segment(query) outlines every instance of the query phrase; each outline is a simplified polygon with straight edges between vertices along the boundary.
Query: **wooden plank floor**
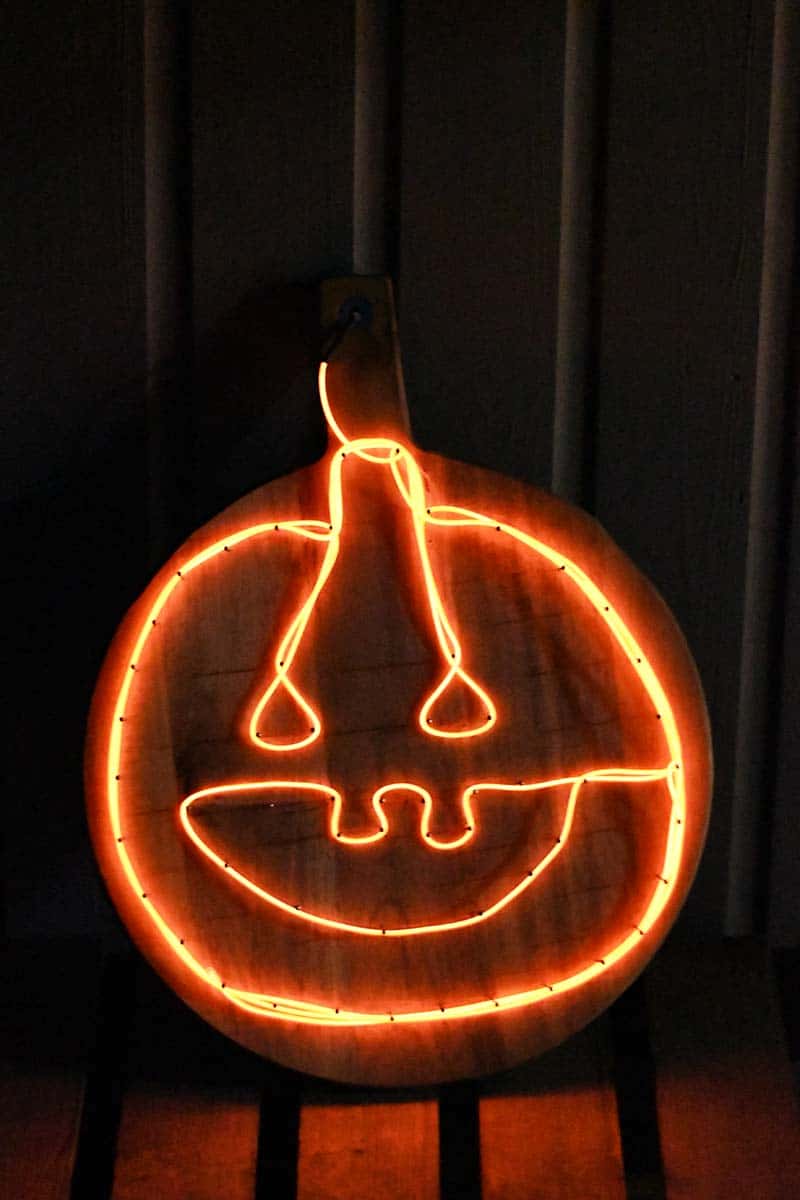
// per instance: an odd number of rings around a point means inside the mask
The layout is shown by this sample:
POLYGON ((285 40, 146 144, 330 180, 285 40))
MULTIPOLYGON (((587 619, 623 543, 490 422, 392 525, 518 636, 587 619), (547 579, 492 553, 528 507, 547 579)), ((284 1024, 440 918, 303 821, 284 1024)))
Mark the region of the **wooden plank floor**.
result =
POLYGON ((437 1200, 439 1195, 437 1110, 434 1100, 377 1100, 348 1104, 336 1103, 304 1104, 301 1115, 297 1200, 334 1200, 346 1196, 350 1200, 437 1200))
POLYGON ((84 1103, 85 1089, 96 1011, 98 963, 93 954, 65 943, 25 943, 0 958, 2 989, 0 1004, 0 1196, 28 1200, 60 1200, 69 1196, 84 1103))
POLYGON ((226 1200, 247 1200, 254 1195, 259 1131, 260 1093, 260 1064, 189 1013, 148 971, 138 972, 135 1012, 125 1070, 126 1078, 116 1150, 112 1200, 132 1200, 158 1196, 160 1200, 212 1200, 225 1194, 226 1200))
POLYGON ((514 1200, 522 1195, 537 1200, 576 1200, 590 1195, 598 1200, 625 1200, 625 1187, 616 1102, 610 1075, 610 1049, 607 1022, 600 1020, 542 1057, 487 1084, 480 1105, 481 1158, 484 1200, 514 1200))
POLYGON ((785 1200, 800 1193, 800 1140, 798 1108, 767 952, 753 940, 736 941, 691 950, 678 946, 665 946, 648 972, 648 999, 651 1015, 651 1035, 656 1066, 658 1112, 668 1200, 722 1200, 735 1193, 764 1200, 785 1200))
POLYGON ((246 1089, 226 1089, 219 1095, 216 1089, 176 1087, 167 1092, 162 1088, 148 1088, 140 1084, 130 1091, 126 1099, 119 1135, 113 1193, 114 1200, 135 1200, 140 1197, 157 1195, 165 1200, 211 1200, 224 1194, 230 1200, 246 1200, 253 1195, 258 1129, 258 1107, 246 1089))
POLYGON ((224 1194, 228 1200, 452 1200, 623 1200, 723 1200, 740 1192, 759 1200, 782 1200, 800 1193, 800 1143, 796 1101, 768 954, 754 941, 738 941, 691 948, 668 944, 635 987, 607 1015, 547 1056, 501 1075, 420 1092, 346 1088, 283 1071, 235 1047, 185 1009, 147 969, 131 962, 102 970, 97 956, 71 946, 17 944, 4 955, 0 1089, 0 1196, 23 1200, 151 1200, 209 1200, 224 1194))

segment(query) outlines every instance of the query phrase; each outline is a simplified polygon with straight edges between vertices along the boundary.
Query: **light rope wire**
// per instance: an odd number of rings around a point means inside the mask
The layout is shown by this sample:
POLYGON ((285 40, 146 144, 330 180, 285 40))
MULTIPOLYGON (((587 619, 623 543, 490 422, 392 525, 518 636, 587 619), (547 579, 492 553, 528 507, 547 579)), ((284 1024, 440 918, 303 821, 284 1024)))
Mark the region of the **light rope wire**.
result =
POLYGON ((326 388, 326 363, 319 370, 320 397, 328 423, 341 448, 333 453, 329 466, 329 520, 289 520, 258 523, 215 541, 181 563, 159 590, 133 640, 132 650, 116 694, 108 738, 106 769, 107 811, 117 856, 125 878, 161 937, 189 972, 209 986, 222 991, 231 1004, 260 1017, 320 1025, 351 1026, 461 1019, 529 1006, 582 986, 628 955, 659 919, 674 889, 682 860, 685 832, 686 800, 680 737, 670 703, 644 651, 608 599, 580 567, 558 551, 510 524, 459 506, 426 504, 422 475, 410 451, 392 438, 347 439, 332 414, 326 388), (388 929, 352 925, 307 912, 266 892, 223 860, 198 834, 188 814, 193 803, 240 790, 299 789, 324 793, 333 801, 328 832, 338 840, 367 844, 381 839, 389 829, 380 803, 391 790, 415 791, 423 803, 422 835, 427 836, 432 802, 429 792, 413 783, 393 783, 375 792, 372 803, 380 830, 365 837, 343 836, 339 827, 342 795, 328 784, 305 781, 259 781, 201 789, 180 804, 180 821, 191 840, 214 864, 259 898, 302 919, 342 932, 394 937, 449 931, 489 919, 521 894, 562 851, 569 835, 579 792, 584 783, 664 781, 671 801, 663 861, 639 920, 611 950, 570 975, 509 994, 427 1010, 368 1012, 341 1009, 304 1000, 242 989, 221 978, 215 968, 200 962, 163 916, 144 885, 129 853, 121 813, 120 790, 124 727, 145 648, 176 588, 203 565, 253 538, 280 531, 325 543, 326 551, 314 585, 290 623, 274 657, 275 674, 255 706, 249 725, 249 738, 264 751, 293 751, 320 737, 323 722, 288 675, 317 600, 336 562, 343 520, 342 467, 350 453, 369 463, 388 465, 399 492, 411 512, 420 565, 436 637, 448 669, 422 705, 417 718, 424 733, 440 737, 470 737, 485 732, 498 720, 492 697, 465 671, 461 646, 445 611, 427 552, 425 526, 494 528, 539 554, 577 586, 610 630, 645 688, 666 740, 668 762, 658 768, 602 768, 565 778, 513 785, 486 781, 470 785, 461 796, 467 828, 457 840, 424 839, 435 849, 446 850, 464 844, 472 836, 475 823, 469 797, 490 790, 530 792, 561 785, 570 787, 564 823, 550 851, 511 891, 477 915, 435 925, 388 929), (485 704, 486 719, 466 730, 444 730, 435 725, 430 710, 455 677, 460 679, 485 704), (279 686, 286 688, 309 720, 309 733, 290 744, 271 741, 258 730, 260 719, 279 686))

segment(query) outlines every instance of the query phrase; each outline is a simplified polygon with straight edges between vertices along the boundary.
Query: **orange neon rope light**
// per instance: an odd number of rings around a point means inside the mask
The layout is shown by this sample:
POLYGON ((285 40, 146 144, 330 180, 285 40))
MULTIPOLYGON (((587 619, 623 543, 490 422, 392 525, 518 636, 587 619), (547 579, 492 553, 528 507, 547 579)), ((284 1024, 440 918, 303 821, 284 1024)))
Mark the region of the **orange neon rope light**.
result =
POLYGON ((528 785, 485 782, 468 786, 462 793, 461 806, 465 822, 464 833, 450 840, 438 840, 428 831, 433 801, 427 789, 412 783, 392 783, 377 790, 372 796, 372 806, 379 824, 378 832, 355 836, 342 834, 339 827, 343 800, 340 792, 326 785, 294 781, 254 781, 201 789, 184 799, 179 810, 181 823, 190 840, 218 868, 261 900, 295 917, 338 931, 371 936, 401 937, 451 931, 481 923, 499 912, 525 891, 564 849, 570 835, 579 792, 583 784, 591 782, 647 782, 667 778, 673 768, 651 770, 623 769, 594 770, 580 775, 544 781, 528 785), (331 838, 350 845, 369 845, 383 839, 389 831, 389 822, 383 807, 384 797, 391 792, 411 792, 419 796, 423 805, 419 834, 427 846, 436 850, 458 849, 473 838, 476 824, 471 799, 483 792, 496 791, 527 794, 567 784, 570 788, 562 825, 549 851, 533 866, 528 869, 516 885, 478 912, 457 919, 423 925, 392 927, 359 925, 310 912, 300 904, 289 902, 264 889, 236 869, 199 834, 189 815, 190 808, 197 802, 223 796, 280 791, 317 793, 321 799, 331 801, 329 831, 331 838))
POLYGON ((117 856, 128 884, 161 937, 188 971, 210 987, 221 990, 233 1005, 260 1017, 329 1026, 351 1026, 461 1019, 532 1005, 583 986, 626 956, 659 919, 674 889, 682 859, 685 831, 686 801, 680 736, 670 703, 644 651, 610 601, 579 566, 553 548, 512 525, 459 506, 427 504, 421 472, 408 448, 391 438, 348 439, 333 416, 326 390, 326 363, 319 370, 320 397, 329 427, 340 444, 329 463, 329 520, 290 520, 257 523, 216 541, 184 561, 158 593, 139 628, 116 695, 107 747, 106 788, 108 815, 117 856), (175 590, 189 576, 218 555, 256 538, 279 531, 325 543, 325 554, 314 585, 289 624, 273 660, 274 673, 254 706, 247 733, 253 743, 266 752, 298 750, 322 735, 322 720, 290 678, 290 670, 316 603, 337 560, 343 519, 342 468, 349 454, 388 468, 411 514, 420 569, 437 642, 446 667, 441 680, 422 703, 416 720, 426 735, 453 738, 477 736, 487 731, 497 722, 497 710, 490 696, 464 668, 462 647, 447 617, 427 551, 425 526, 493 527, 519 541, 563 572, 575 583, 614 636, 647 692, 666 742, 667 762, 659 768, 603 768, 559 779, 515 785, 483 781, 470 784, 461 795, 465 831, 455 839, 437 840, 428 829, 433 802, 428 790, 407 782, 388 783, 373 794, 372 805, 379 827, 376 833, 356 836, 341 833, 342 795, 325 782, 261 780, 203 788, 186 797, 179 806, 180 822, 189 839, 206 858, 262 901, 303 920, 341 933, 396 937, 452 931, 489 919, 528 889, 563 849, 569 837, 579 792, 585 782, 643 782, 663 779, 670 799, 670 817, 661 868, 637 924, 614 948, 573 974, 522 991, 444 1008, 380 1013, 340 1009, 294 998, 243 990, 222 979, 213 967, 201 963, 167 922, 147 892, 128 851, 120 810, 121 764, 127 708, 135 689, 145 648, 175 590), (390 827, 381 802, 394 790, 415 793, 423 803, 419 835, 433 850, 448 851, 463 845, 475 835, 472 798, 490 790, 529 793, 560 785, 571 787, 561 830, 547 854, 511 890, 480 912, 436 924, 388 929, 354 925, 307 911, 272 894, 229 865, 198 833, 189 814, 193 804, 241 792, 305 791, 329 798, 329 836, 350 845, 368 845, 385 837, 390 827), (463 730, 442 730, 430 714, 439 696, 457 678, 481 700, 484 722, 463 730), (280 686, 286 689, 310 722, 307 735, 285 744, 266 736, 258 726, 280 686))
MULTIPOLYGON (((391 439, 378 438, 347 440, 332 415, 325 385, 326 363, 320 369, 319 384, 322 406, 331 429, 343 447, 332 460, 329 490, 330 521, 327 527, 327 549, 314 586, 290 623, 273 659, 274 675, 253 709, 248 728, 250 739, 260 748, 271 751, 290 751, 302 749, 316 740, 322 733, 321 719, 290 678, 290 670, 313 610, 338 557, 343 517, 341 477, 344 461, 351 453, 365 461, 389 465, 399 490, 412 513, 416 545, 437 641, 446 668, 442 678, 424 701, 418 714, 418 722, 425 733, 442 738, 460 739, 484 734, 496 723, 497 713, 491 697, 464 668, 461 645, 448 620, 430 562, 425 535, 427 512, 422 477, 409 451, 391 439), (455 679, 459 679, 480 701, 485 718, 471 728, 448 731, 437 726, 431 714, 436 702, 455 679), (281 686, 288 692, 308 718, 310 731, 304 736, 292 742, 275 742, 259 730, 260 720, 281 686)), ((279 523, 278 528, 285 528, 287 523, 279 523)))

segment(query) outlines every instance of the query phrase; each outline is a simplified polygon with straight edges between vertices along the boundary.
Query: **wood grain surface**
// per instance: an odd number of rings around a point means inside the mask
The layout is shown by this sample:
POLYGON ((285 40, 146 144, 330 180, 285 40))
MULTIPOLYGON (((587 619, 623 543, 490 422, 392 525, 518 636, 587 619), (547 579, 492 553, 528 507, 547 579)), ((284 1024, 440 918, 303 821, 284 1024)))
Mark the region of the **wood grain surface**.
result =
MULTIPOLYGON (((217 1026, 265 1054, 322 1075, 384 1083, 413 1082, 489 1072, 553 1044, 589 1020, 640 970, 673 919, 693 875, 706 824, 710 761, 702 694, 681 636, 661 601, 592 520, 557 499, 499 476, 426 454, 415 454, 431 505, 445 502, 490 514, 495 526, 426 526, 426 548, 447 618, 461 640, 463 663, 482 694, 455 676, 429 713, 441 730, 487 729, 469 738, 432 737, 418 723, 419 706, 450 667, 432 631, 409 507, 386 466, 351 455, 341 469, 344 515, 337 557, 291 665, 292 691, 282 682, 259 719, 267 743, 308 742, 295 751, 271 750, 246 735, 252 715, 276 668, 281 636, 316 580, 328 543, 300 537, 282 522, 327 519, 328 472, 341 454, 337 442, 320 464, 263 486, 214 519, 177 553, 131 612, 111 649, 96 695, 88 759, 90 817, 101 866, 129 928, 167 980, 217 1026), (606 768, 661 770, 669 760, 660 712, 602 612, 557 564, 509 534, 524 529, 582 568, 633 632, 670 698, 681 735, 688 796, 685 852, 662 915, 620 961, 604 961, 636 928, 657 887, 672 815, 665 780, 583 780, 575 802, 569 781, 606 768), (232 1000, 239 992, 383 1016, 389 1027, 322 1027, 245 1011, 232 1000), (108 725, 122 720, 119 783, 108 781, 108 725), (547 997, 513 1011, 495 1011, 494 1001, 538 987, 547 997), (175 818, 185 796, 212 788, 192 809, 193 846, 175 818), (603 969, 575 990, 553 993, 552 986, 599 961, 603 969), (372 797, 383 787, 387 837, 362 844, 351 841, 380 832, 372 797), (119 795, 123 850, 109 822, 107 787, 119 795), (447 1010, 477 1002, 486 1008, 480 1017, 449 1019, 447 1010), (296 697, 310 697, 323 735, 309 739, 309 714, 296 697), (148 613, 166 583, 173 588, 153 629, 148 613), (471 816, 461 794, 484 781, 471 816), (497 725, 485 725, 487 694, 498 707, 497 725), (404 1014, 428 1012, 445 1019, 403 1023, 404 1014), (185 564, 210 544, 218 548, 190 571, 185 564), (115 698, 132 669, 124 714, 115 698), (181 947, 170 947, 158 931, 161 918, 181 947), (329 788, 344 797, 335 826, 329 788), (238 531, 253 527, 261 532, 238 542, 238 531), (432 797, 429 811, 421 806, 420 787, 432 797)), ((331 403, 348 437, 376 436, 376 426, 402 438, 402 400, 389 321, 389 338, 354 333, 330 370, 331 403)))

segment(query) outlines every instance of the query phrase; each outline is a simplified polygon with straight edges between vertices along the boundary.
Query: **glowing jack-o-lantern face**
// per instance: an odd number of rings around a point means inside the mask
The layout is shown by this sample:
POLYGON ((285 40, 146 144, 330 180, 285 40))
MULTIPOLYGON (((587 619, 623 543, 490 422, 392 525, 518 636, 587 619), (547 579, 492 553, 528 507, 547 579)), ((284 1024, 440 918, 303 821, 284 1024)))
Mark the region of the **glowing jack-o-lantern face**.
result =
POLYGON ((672 921, 694 872, 706 824, 710 763, 702 697, 685 647, 662 603, 593 523, 548 496, 414 451, 394 437, 347 437, 330 408, 324 363, 318 380, 333 447, 323 464, 248 497, 203 530, 166 567, 132 611, 111 649, 94 704, 88 771, 92 827, 101 864, 117 905, 145 951, 178 991, 214 1023, 253 1047, 320 1073, 385 1082, 419 1081, 499 1066, 558 1040, 602 1008, 643 965, 672 921), (437 1049, 412 1063, 408 1052, 434 1029, 437 1049))

